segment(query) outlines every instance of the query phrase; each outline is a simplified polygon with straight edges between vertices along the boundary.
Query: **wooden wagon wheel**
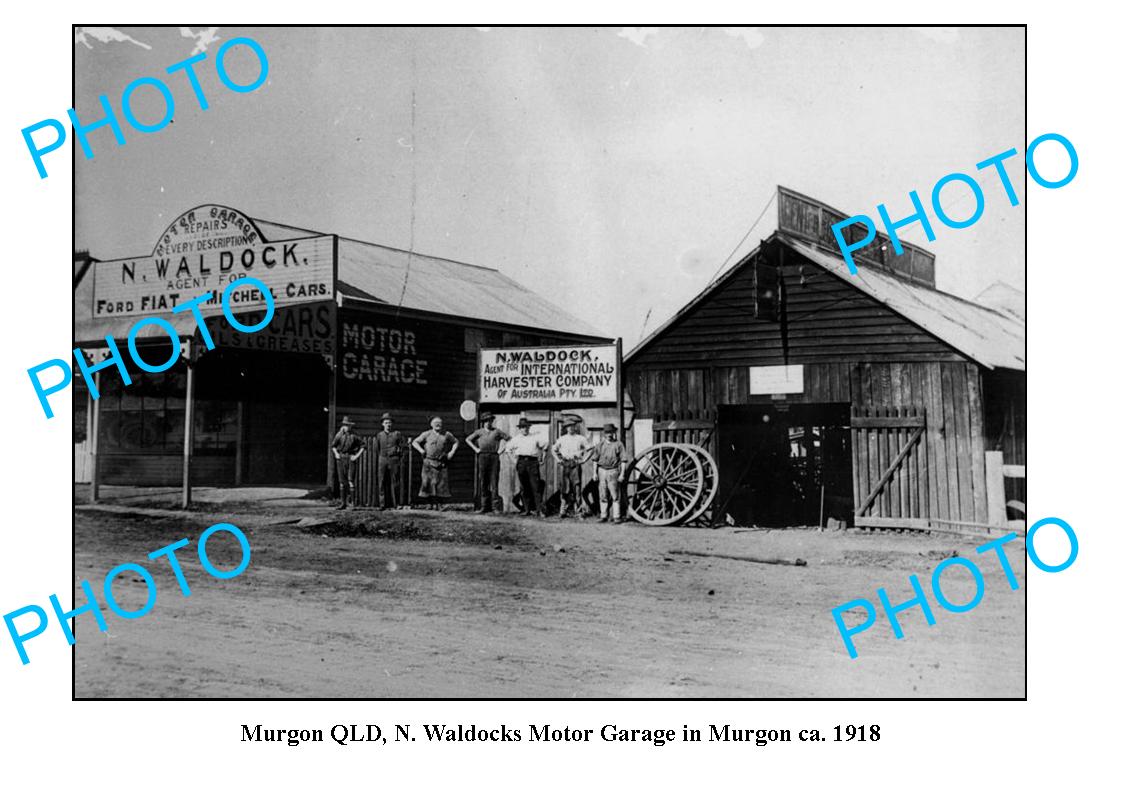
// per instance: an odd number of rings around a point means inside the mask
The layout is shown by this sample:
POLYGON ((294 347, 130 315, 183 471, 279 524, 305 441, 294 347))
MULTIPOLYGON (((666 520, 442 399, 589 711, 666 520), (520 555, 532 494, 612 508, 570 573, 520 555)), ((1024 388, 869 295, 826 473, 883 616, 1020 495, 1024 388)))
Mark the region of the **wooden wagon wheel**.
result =
POLYGON ((704 466, 698 454, 689 447, 673 443, 661 443, 644 450, 630 465, 626 477, 629 516, 642 524, 663 526, 680 522, 693 513, 703 492, 704 482, 704 466))
POLYGON ((706 449, 697 445, 689 444, 685 446, 697 454, 703 466, 703 489, 694 510, 683 524, 688 524, 699 520, 711 507, 718 493, 718 469, 715 461, 706 449))

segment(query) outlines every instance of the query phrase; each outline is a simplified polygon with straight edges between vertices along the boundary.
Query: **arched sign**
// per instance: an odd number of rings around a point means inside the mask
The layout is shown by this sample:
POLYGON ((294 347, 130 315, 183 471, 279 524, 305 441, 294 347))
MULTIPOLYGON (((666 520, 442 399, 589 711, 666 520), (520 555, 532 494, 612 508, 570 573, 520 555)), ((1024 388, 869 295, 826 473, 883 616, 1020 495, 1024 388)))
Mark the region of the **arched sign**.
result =
POLYGON ((153 256, 176 255, 189 255, 212 249, 251 245, 265 241, 254 221, 239 211, 221 205, 202 205, 186 212, 173 221, 159 238, 153 252, 153 256))

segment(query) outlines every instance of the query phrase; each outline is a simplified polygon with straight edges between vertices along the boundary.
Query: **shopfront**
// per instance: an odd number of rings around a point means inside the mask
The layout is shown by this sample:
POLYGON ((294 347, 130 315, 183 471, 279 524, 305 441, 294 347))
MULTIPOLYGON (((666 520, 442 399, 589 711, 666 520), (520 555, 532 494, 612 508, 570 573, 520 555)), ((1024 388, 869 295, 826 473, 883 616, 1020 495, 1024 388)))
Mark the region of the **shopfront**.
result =
POLYGON ((93 360, 107 353, 106 335, 111 335, 122 349, 130 327, 142 318, 159 317, 171 323, 179 338, 174 342, 156 327, 147 327, 148 336, 138 338, 137 350, 148 363, 165 362, 179 349, 173 366, 160 373, 146 373, 126 356, 131 385, 111 368, 98 373, 100 399, 92 402, 83 379, 75 379, 77 426, 86 438, 77 454, 93 461, 76 462, 76 474, 99 484, 181 485, 188 467, 191 485, 316 484, 324 482, 324 436, 327 432, 335 344, 334 239, 330 236, 311 236, 285 241, 267 240, 255 222, 236 210, 207 204, 184 213, 169 225, 149 256, 94 262, 75 293, 75 343, 93 360), (244 325, 257 324, 267 311, 263 297, 236 287, 236 282, 250 276, 269 286, 275 308, 268 326, 251 334, 236 329, 223 314, 219 296, 228 286, 235 318, 244 325), (175 313, 173 309, 208 291, 212 299, 201 305, 202 326, 186 312, 175 313))
MULTIPOLYGON (((130 363, 130 386, 111 367, 99 373, 100 400, 92 401, 80 375, 75 381, 75 480, 97 484, 154 485, 189 485, 331 485, 328 445, 342 415, 351 415, 361 435, 375 434, 382 412, 393 412, 401 430, 412 436, 427 428, 430 415, 441 414, 458 437, 475 427, 459 415, 465 400, 477 400, 477 351, 488 346, 604 341, 582 322, 494 270, 255 219, 224 206, 206 205, 184 213, 168 227, 149 256, 93 262, 75 286, 75 344, 94 359, 107 353, 105 335, 112 335, 123 350, 129 329, 143 317, 162 317, 177 330, 176 343, 151 325, 138 340, 138 349, 148 363, 168 360, 173 344, 181 348, 174 365, 160 374, 144 373, 130 363), (217 295, 247 275, 266 283, 275 305, 272 321, 260 332, 241 332, 224 318, 217 295), (216 291, 214 300, 200 305, 211 346, 188 312, 173 313, 174 308, 206 291, 216 291)), ((264 298, 238 288, 235 317, 242 325, 256 325, 266 313, 264 298)), ((471 497, 471 460, 466 456, 452 472, 454 489, 471 497)))

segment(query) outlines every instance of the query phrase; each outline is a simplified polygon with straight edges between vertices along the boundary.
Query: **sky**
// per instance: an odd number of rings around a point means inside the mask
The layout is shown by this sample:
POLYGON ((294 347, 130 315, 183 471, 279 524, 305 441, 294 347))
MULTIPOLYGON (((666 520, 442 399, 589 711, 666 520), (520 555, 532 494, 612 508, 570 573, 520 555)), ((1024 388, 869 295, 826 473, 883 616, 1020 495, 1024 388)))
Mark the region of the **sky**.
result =
MULTIPOLYGON (((496 268, 631 347, 700 292, 728 260, 730 266, 776 228, 775 203, 736 252, 779 183, 849 213, 874 215, 882 202, 896 219, 911 213, 910 189, 928 201, 933 184, 950 171, 976 174, 975 163, 1012 147, 1025 151, 1025 36, 1021 28, 129 28, 78 28, 75 38, 75 110, 82 121, 100 119, 99 93, 119 109, 122 90, 138 76, 163 76, 177 101, 173 124, 147 135, 125 126, 126 146, 116 146, 108 129, 91 132, 92 160, 77 152, 75 244, 101 259, 145 255, 172 218, 201 203, 224 204, 260 218, 431 255, 496 268), (234 93, 221 85, 213 61, 222 43, 239 35, 255 39, 269 56, 269 78, 256 92, 234 93), (183 75, 165 76, 165 68, 197 53, 207 53, 196 69, 210 108, 202 111, 183 75)), ((902 230, 901 237, 935 252, 938 288, 972 298, 997 280, 1025 290, 1025 168, 1010 169, 1021 205, 1011 208, 992 169, 978 178, 988 200, 981 220, 966 230, 946 229, 933 219, 937 241, 927 242, 918 224, 902 230)), ((247 84, 258 72, 252 52, 237 46, 225 60, 232 79, 247 84)), ((146 122, 159 120, 164 106, 154 88, 135 93, 133 109, 146 122)), ((942 196, 951 216, 966 217, 974 207, 967 187, 953 183, 942 196)))

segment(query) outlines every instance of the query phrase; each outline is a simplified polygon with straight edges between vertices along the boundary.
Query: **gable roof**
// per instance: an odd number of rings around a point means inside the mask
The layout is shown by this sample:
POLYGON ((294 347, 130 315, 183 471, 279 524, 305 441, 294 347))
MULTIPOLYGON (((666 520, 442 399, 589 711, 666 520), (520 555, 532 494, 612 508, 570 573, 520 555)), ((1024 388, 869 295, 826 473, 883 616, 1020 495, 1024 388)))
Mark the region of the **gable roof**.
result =
MULTIPOLYGON (((888 273, 872 268, 859 268, 857 275, 852 276, 842 258, 777 231, 768 240, 778 240, 816 265, 851 285, 979 364, 989 368, 1001 367, 1025 371, 1025 323, 1017 317, 945 292, 901 280, 888 273)), ((668 330, 672 325, 721 287, 750 263, 759 250, 759 246, 630 351, 625 358, 627 362, 668 330)))
MULTIPOLYGON (((407 309, 582 336, 605 337, 602 332, 495 269, 406 251, 339 236, 337 289, 347 298, 359 299, 407 309)), ((324 233, 253 219, 269 241, 324 233)))

